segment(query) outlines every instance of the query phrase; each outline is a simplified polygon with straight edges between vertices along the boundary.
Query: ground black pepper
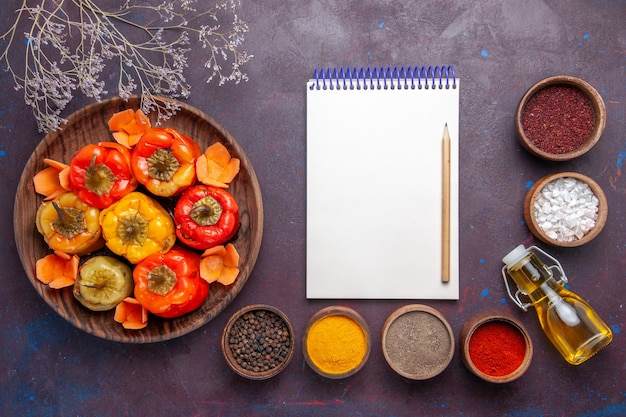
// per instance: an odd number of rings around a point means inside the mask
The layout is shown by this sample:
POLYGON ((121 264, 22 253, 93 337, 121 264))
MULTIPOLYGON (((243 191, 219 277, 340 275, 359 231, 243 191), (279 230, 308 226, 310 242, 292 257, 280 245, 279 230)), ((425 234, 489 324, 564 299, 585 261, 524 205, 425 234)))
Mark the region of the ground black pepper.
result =
POLYGON ((281 364, 288 356, 291 346, 289 328, 282 318, 273 312, 264 310, 256 310, 245 313, 234 322, 229 333, 229 346, 233 356, 239 366, 245 370, 253 372, 263 372, 271 370, 281 364))
POLYGON ((576 88, 565 85, 553 85, 540 90, 532 95, 522 110, 521 121, 524 133, 533 144, 542 151, 553 154, 563 154, 573 151, 581 146, 590 135, 594 127, 595 115, 591 102, 585 94, 576 88))

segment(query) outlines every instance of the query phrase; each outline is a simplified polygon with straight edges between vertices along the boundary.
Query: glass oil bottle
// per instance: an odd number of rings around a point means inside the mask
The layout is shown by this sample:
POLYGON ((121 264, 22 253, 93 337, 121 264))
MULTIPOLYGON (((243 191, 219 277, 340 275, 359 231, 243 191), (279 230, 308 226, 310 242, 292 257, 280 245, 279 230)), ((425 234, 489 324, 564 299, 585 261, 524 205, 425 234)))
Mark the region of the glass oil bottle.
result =
POLYGON ((505 264, 502 273, 508 294, 513 301, 525 311, 531 305, 535 307, 541 326, 548 338, 569 364, 577 365, 588 359, 611 342, 613 336, 610 328, 586 301, 574 293, 564 288, 567 278, 559 262, 554 258, 535 246, 527 248, 520 244, 502 259, 505 264), (547 267, 535 252, 541 253, 555 264, 547 267), (513 295, 506 275, 511 278, 518 288, 513 295), (527 296, 531 303, 521 302, 520 295, 527 296), (560 276, 558 282, 554 276, 552 270, 558 271, 560 276))

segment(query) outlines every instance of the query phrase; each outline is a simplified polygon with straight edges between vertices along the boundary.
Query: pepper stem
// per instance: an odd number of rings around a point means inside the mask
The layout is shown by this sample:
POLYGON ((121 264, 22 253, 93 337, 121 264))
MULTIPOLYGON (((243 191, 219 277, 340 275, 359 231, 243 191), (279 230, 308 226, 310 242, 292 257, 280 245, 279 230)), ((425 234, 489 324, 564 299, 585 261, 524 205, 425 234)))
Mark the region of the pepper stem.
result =
POLYGON ((193 204, 193 208, 190 210, 189 215, 192 220, 200 226, 208 226, 217 224, 223 212, 223 207, 216 199, 210 196, 205 196, 193 204))
POLYGON ((150 178, 165 182, 170 181, 181 166, 179 162, 173 153, 170 148, 159 148, 149 157, 146 160, 148 164, 148 174, 150 178))
POLYGON ((149 272, 147 277, 148 285, 148 290, 159 295, 164 296, 174 288, 178 280, 176 274, 169 266, 163 264, 154 268, 149 272))
POLYGON ((91 159, 90 164, 85 170, 84 178, 85 182, 85 188, 97 195, 103 195, 110 192, 118 178, 108 166, 102 163, 96 163, 96 154, 94 154, 91 159))
POLYGON ((57 218, 52 223, 53 230, 63 236, 64 238, 71 239, 87 230, 85 215, 83 211, 70 207, 61 207, 53 200, 52 205, 57 213, 57 218))

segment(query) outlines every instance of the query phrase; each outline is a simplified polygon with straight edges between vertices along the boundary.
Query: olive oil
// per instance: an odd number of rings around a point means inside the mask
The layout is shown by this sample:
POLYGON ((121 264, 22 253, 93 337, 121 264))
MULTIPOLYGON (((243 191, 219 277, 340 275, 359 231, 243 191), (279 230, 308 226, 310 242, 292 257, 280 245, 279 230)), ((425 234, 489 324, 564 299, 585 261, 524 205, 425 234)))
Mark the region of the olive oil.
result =
MULTIPOLYGON (((549 267, 543 263, 536 254, 521 244, 502 259, 506 266, 502 269, 506 284, 506 272, 512 278, 521 293, 529 298, 531 305, 535 307, 541 325, 548 338, 569 364, 577 365, 588 359, 611 342, 612 338, 612 332, 610 328, 587 302, 577 295, 563 287, 563 283, 567 280, 558 261, 543 252, 547 256, 554 260, 557 265, 549 267), (552 269, 557 269, 561 274, 562 280, 558 281, 553 277, 552 269)), ((521 303, 518 294, 514 297, 509 290, 509 295, 518 305, 524 309, 530 305, 521 303)))

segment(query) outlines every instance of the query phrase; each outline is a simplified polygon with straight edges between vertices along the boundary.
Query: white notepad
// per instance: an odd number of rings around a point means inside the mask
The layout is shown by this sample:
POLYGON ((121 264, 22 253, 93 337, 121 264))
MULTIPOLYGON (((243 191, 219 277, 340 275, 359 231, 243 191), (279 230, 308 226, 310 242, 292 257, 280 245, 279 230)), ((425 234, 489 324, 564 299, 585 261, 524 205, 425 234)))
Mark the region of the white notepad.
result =
POLYGON ((307 82, 307 247, 306 298, 351 299, 459 299, 458 171, 459 82, 452 67, 410 67, 397 69, 316 70, 314 78, 307 82), (446 122, 451 136, 450 281, 442 283, 442 138, 446 122))

